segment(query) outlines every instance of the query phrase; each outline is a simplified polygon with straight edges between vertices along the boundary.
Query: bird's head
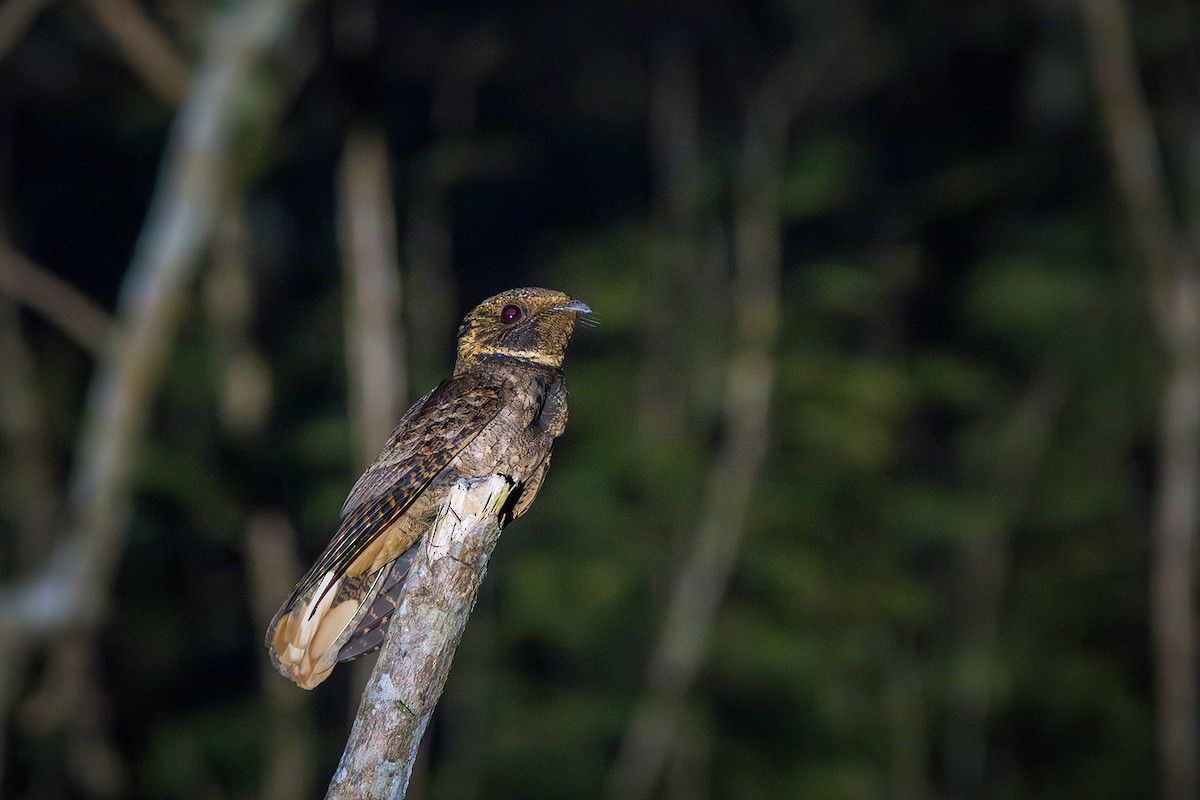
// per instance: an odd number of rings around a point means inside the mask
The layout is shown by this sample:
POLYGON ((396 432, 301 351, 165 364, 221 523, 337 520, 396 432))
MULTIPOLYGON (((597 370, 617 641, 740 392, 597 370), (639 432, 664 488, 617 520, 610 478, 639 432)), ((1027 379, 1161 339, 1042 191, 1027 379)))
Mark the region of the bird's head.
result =
POLYGON ((590 314, 591 310, 587 305, 561 292, 539 288, 518 288, 498 294, 484 301, 466 315, 459 330, 456 374, 475 364, 499 361, 510 361, 553 368, 561 366, 578 317, 590 314))

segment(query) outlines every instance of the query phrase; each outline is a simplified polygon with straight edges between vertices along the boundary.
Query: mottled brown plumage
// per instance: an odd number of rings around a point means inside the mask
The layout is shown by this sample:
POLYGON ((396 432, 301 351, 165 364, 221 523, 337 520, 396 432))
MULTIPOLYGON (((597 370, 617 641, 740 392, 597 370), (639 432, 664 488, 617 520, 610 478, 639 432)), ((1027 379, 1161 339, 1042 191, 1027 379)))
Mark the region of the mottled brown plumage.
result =
POLYGON ((567 392, 560 367, 578 315, 591 313, 586 305, 556 291, 524 287, 490 297, 466 316, 459 331, 457 359, 452 377, 421 398, 404 415, 377 460, 361 475, 343 506, 341 523, 334 537, 271 622, 265 641, 276 669, 306 689, 318 685, 337 664, 379 647, 402 589, 405 575, 454 479, 504 474, 517 483, 510 513, 514 519, 528 508, 545 476, 554 439, 563 431, 567 417, 567 392))

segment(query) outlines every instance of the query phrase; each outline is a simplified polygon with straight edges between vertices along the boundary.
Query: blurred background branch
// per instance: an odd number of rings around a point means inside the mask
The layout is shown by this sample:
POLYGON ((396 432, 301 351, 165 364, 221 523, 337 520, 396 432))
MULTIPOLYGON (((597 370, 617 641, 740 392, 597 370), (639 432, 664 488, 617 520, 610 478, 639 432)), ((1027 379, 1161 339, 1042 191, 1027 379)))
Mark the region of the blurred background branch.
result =
POLYGON ((86 5, 97 21, 111 37, 122 57, 150 91, 164 104, 174 107, 184 99, 191 79, 191 66, 135 0, 86 0, 86 5))
POLYGON ((36 264, 7 244, 0 242, 0 290, 13 301, 36 311, 54 324, 61 332, 94 357, 99 357, 112 324, 108 314, 80 292, 77 288, 36 264))
POLYGON ((128 513, 130 468, 173 331, 188 299, 187 283, 209 238, 226 177, 224 166, 239 125, 236 102, 250 71, 257 67, 263 54, 276 44, 300 5, 294 0, 249 0, 216 21, 190 102, 183 104, 166 156, 161 180, 118 302, 116 328, 96 369, 70 486, 71 532, 63 537, 42 574, 16 593, 10 588, 1 620, 38 636, 92 619, 105 607, 105 589, 114 570, 128 513))
POLYGON ((348 381, 352 422, 356 431, 356 463, 364 468, 372 462, 390 436, 407 400, 405 343, 401 331, 401 282, 396 227, 387 144, 380 130, 355 127, 347 135, 339 167, 338 195, 339 199, 338 226, 346 288, 344 314, 346 328, 348 381))
POLYGON ((1068 396, 1067 377, 1070 369, 1061 353, 1048 354, 1018 398, 1005 411, 1009 418, 996 426, 996 442, 985 449, 975 472, 980 482, 979 492, 996 496, 997 507, 988 518, 990 524, 978 526, 964 548, 960 585, 956 587, 953 620, 958 633, 958 662, 950 690, 953 702, 946 728, 945 755, 946 784, 967 795, 981 791, 986 784, 990 758, 989 731, 995 697, 995 675, 979 676, 980 665, 996 662, 1007 588, 1011 579, 1012 555, 1010 548, 1012 533, 1028 510, 1037 488, 1037 481, 1068 396))
MULTIPOLYGON (((1151 620, 1155 646, 1156 731, 1163 800, 1195 799, 1200 788, 1200 704, 1198 700, 1196 570, 1197 491, 1200 486, 1200 253, 1170 201, 1161 151, 1163 147, 1143 91, 1127 10, 1122 0, 1080 0, 1087 48, 1097 90, 1098 104, 1106 125, 1108 150, 1114 182, 1127 216, 1127 229, 1150 276, 1149 287, 1157 325, 1168 355, 1159 429, 1158 487, 1152 523, 1151 620)), ((1200 115, 1192 113, 1192 124, 1200 124, 1200 115)))
POLYGON ((782 224, 777 205, 791 129, 830 54, 825 54, 813 64, 798 47, 783 56, 750 101, 743 125, 740 170, 735 176, 733 218, 732 344, 726 367, 722 428, 725 438, 713 458, 689 558, 679 569, 647 674, 647 696, 636 708, 613 770, 608 797, 634 800, 651 796, 679 737, 680 703, 695 682, 719 605, 725 596, 746 525, 752 498, 768 447, 771 389, 775 373, 774 348, 781 314, 782 224))
MULTIPOLYGON (((308 693, 295 691, 291 684, 281 679, 267 659, 260 659, 260 673, 269 713, 270 740, 263 772, 265 776, 259 795, 263 800, 283 800, 312 796, 317 780, 313 724, 308 693)), ((303 569, 296 550, 295 533, 287 521, 274 513, 262 512, 250 519, 246 536, 246 551, 256 630, 265 630, 277 609, 280 598, 288 596, 303 569)))
POLYGON ((2 61, 21 40, 40 13, 52 4, 53 0, 5 0, 0 5, 0 61, 2 61))
MULTIPOLYGON (((288 29, 301 4, 292 0, 248 0, 215 19, 191 94, 180 109, 166 152, 159 183, 122 287, 110 333, 98 360, 82 416, 81 431, 68 486, 64 531, 40 569, 13 578, 0 594, 0 702, 7 708, 12 701, 28 652, 48 642, 57 642, 56 659, 74 653, 73 681, 91 687, 92 646, 86 640, 72 642, 65 632, 92 629, 110 611, 109 592, 117 567, 132 502, 130 476, 174 333, 190 297, 187 287, 210 237, 228 175, 228 155, 245 121, 245 106, 238 103, 252 72, 288 29)), ((3 271, 21 273, 21 296, 37 300, 45 313, 58 309, 85 341, 96 335, 100 317, 84 302, 9 253, 3 271)), ((91 791, 108 796, 122 791, 122 778, 113 777, 91 791)), ((82 687, 67 707, 72 718, 81 719, 79 701, 94 690, 82 687)), ((94 779, 101 773, 85 769, 77 774, 94 779)), ((48 684, 62 693, 63 678, 48 684)))

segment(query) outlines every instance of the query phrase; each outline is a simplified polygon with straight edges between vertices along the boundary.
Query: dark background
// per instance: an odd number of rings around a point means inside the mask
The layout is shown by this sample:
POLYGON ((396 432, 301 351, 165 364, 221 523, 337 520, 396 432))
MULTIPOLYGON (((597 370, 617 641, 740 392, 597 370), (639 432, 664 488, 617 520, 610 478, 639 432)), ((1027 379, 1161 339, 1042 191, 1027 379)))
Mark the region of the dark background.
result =
POLYGON ((332 775, 366 673, 347 666, 309 695, 271 673, 261 642, 266 620, 332 532, 345 493, 400 411, 450 370, 456 321, 482 298, 515 285, 553 286, 590 303, 602 324, 578 332, 566 362, 572 416, 537 504, 503 536, 429 733, 410 796, 433 798, 1103 798, 1195 797, 1195 702, 1173 702, 1195 680, 1191 575, 1196 414, 1185 392, 1197 366, 1196 289, 1200 107, 1196 9, 1183 2, 1152 2, 1106 26, 1116 2, 393 3, 363 0, 281 6, 290 19, 225 94, 229 135, 203 162, 219 188, 208 201, 184 178, 177 196, 201 209, 172 311, 154 337, 163 356, 134 357, 142 401, 114 394, 135 421, 121 432, 97 409, 144 298, 132 276, 166 269, 147 247, 172 175, 203 77, 234 58, 214 55, 241 7, 190 0, 0 1, 0 620, 0 797, 315 798, 332 775), (128 459, 106 513, 89 517, 88 439, 108 432, 128 459), (384 328, 397 381, 375 386, 353 367, 356 332, 384 328), (76 598, 54 555, 115 531, 113 558, 80 559, 95 591, 76 598), (42 625, 20 600, 40 575, 66 604, 42 625), (391 285, 382 322, 354 303, 356 274, 391 285), (664 656, 674 625, 697 634, 694 656, 664 656), (1112 131, 1145 119, 1151 138, 1113 147, 1112 131), (376 248, 356 251, 339 220, 360 220, 376 248), (1157 647, 1154 630, 1186 637, 1173 657, 1157 647))

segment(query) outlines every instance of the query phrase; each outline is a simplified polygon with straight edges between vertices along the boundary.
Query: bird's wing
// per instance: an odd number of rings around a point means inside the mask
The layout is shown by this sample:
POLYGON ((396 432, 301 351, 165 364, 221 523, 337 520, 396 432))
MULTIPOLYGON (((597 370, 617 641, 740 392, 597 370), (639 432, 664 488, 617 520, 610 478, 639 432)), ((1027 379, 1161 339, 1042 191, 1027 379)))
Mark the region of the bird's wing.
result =
POLYGON ((414 419, 421 418, 426 405, 437 394, 439 398, 436 403, 443 397, 443 389, 450 381, 446 380, 417 400, 404 414, 399 421, 376 461, 366 469, 356 482, 349 493, 340 512, 342 517, 347 516, 352 510, 377 497, 389 488, 392 482, 390 473, 394 470, 397 460, 402 459, 409 454, 412 437, 410 431, 414 419))
POLYGON ((381 570, 379 587, 370 603, 369 607, 364 604, 353 623, 355 627, 337 651, 337 661, 350 661, 365 653, 377 651, 382 645, 391 619, 399 606, 407 576, 416 558, 424 548, 423 543, 417 543, 399 556, 396 560, 381 570))
POLYGON ((498 413, 501 399, 495 387, 484 385, 462 386, 460 381, 450 380, 442 383, 410 412, 377 461, 360 478, 351 494, 357 501, 344 515, 338 530, 325 550, 293 592, 292 599, 302 596, 331 572, 339 578, 381 533, 402 516, 428 486, 498 413))
MULTIPOLYGON (((362 475, 350 496, 358 502, 349 506, 334 537, 275 616, 267 632, 267 645, 279 670, 302 685, 315 686, 326 674, 326 653, 344 628, 354 620, 362 606, 371 604, 389 570, 368 574, 372 558, 362 558, 402 516, 433 481, 497 414, 501 404, 497 388, 453 378, 441 384, 408 412, 377 462, 362 475), (309 667, 320 670, 310 677, 309 667)), ((410 531, 412 541, 398 542, 389 548, 401 555, 411 547, 421 531, 410 531)))

